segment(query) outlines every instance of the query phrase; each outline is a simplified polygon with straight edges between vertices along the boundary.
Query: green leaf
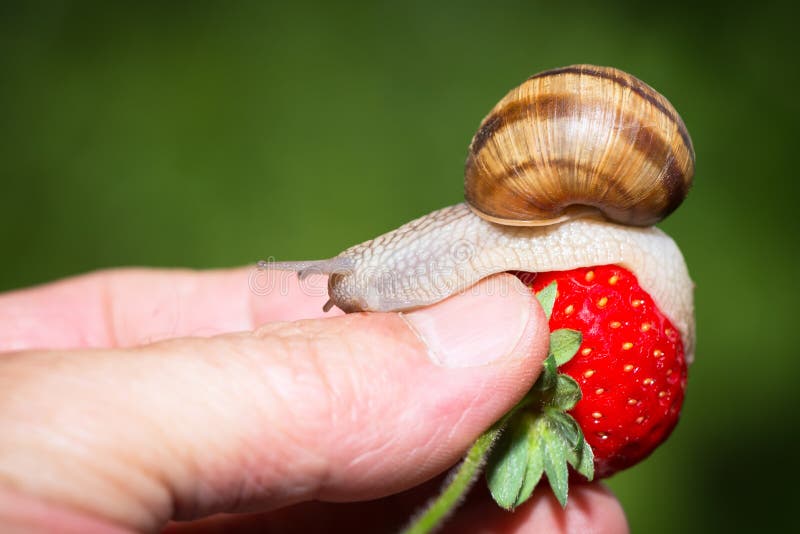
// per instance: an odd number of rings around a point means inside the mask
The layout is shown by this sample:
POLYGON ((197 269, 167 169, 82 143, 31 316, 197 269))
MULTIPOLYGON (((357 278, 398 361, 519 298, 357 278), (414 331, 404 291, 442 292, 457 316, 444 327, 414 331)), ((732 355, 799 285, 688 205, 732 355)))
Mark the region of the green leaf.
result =
POLYGON ((549 355, 543 363, 543 367, 542 372, 535 386, 542 390, 550 390, 556 387, 557 382, 558 372, 556 361, 553 355, 549 355))
POLYGON ((544 445, 543 449, 544 470, 546 474, 550 485, 555 495, 562 507, 566 506, 568 491, 568 474, 567 457, 568 447, 557 433, 547 427, 543 427, 544 431, 543 436, 544 445))
POLYGON ((533 426, 529 441, 529 456, 523 485, 520 491, 517 501, 517 507, 530 498, 533 492, 540 481, 544 471, 544 444, 541 438, 541 427, 546 424, 543 418, 539 418, 533 426))
POLYGON ((594 458, 592 449, 585 439, 582 431, 576 420, 570 415, 551 408, 546 410, 546 418, 555 432, 561 436, 564 441, 566 446, 566 457, 569 464, 579 473, 591 481, 594 475, 594 458))
POLYGON ((550 346, 549 351, 555 358, 557 366, 560 366, 572 359, 577 352, 583 339, 580 331, 569 329, 558 329, 550 333, 550 346))
POLYGON ((582 397, 581 389, 578 383, 568 375, 560 374, 557 377, 556 388, 551 400, 552 406, 563 411, 567 411, 573 408, 582 397))
POLYGON ((568 455, 568 461, 577 472, 585 477, 589 481, 593 480, 594 474, 594 456, 590 445, 583 439, 583 446, 578 450, 572 450, 568 455))
POLYGON ((492 496, 500 506, 511 511, 529 499, 544 473, 543 445, 542 441, 548 424, 544 418, 532 413, 525 413, 512 421, 489 457, 486 474, 487 482, 492 496))
POLYGON ((533 426, 529 420, 533 417, 528 414, 521 414, 521 417, 516 417, 511 420, 492 451, 487 464, 486 477, 490 492, 495 501, 504 509, 511 510, 519 504, 518 500, 524 483, 530 454, 529 443, 531 438, 530 433, 533 426))
POLYGON ((546 317, 549 321, 557 294, 557 282, 553 282, 537 293, 536 296, 545 313, 546 317))
POLYGON ((552 430, 561 437, 562 441, 572 450, 576 451, 582 448, 584 439, 583 434, 579 426, 573 417, 559 410, 551 408, 547 408, 545 414, 552 430))

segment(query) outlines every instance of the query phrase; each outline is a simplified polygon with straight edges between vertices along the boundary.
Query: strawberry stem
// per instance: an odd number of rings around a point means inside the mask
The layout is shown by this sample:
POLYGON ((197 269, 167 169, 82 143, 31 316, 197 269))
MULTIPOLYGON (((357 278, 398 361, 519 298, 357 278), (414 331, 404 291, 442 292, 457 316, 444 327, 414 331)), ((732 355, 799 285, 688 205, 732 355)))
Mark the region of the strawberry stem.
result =
POLYGON ((462 463, 452 472, 439 495, 430 502, 424 511, 412 519, 410 524, 403 530, 401 534, 422 534, 432 532, 438 529, 464 499, 485 463, 491 449, 501 432, 507 418, 503 418, 500 422, 482 434, 471 447, 462 463))

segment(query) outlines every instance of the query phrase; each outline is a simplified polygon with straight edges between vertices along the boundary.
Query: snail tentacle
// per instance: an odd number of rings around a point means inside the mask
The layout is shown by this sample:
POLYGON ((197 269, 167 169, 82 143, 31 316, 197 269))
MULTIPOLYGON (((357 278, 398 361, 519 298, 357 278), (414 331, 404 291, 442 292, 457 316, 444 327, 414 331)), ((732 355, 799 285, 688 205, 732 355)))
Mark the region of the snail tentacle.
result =
POLYGON ((260 268, 283 271, 296 272, 300 280, 306 279, 310 276, 316 274, 322 274, 326 275, 337 274, 346 274, 352 272, 354 268, 354 263, 351 259, 338 256, 321 260, 293 261, 285 261, 279 262, 261 261, 257 263, 260 268))

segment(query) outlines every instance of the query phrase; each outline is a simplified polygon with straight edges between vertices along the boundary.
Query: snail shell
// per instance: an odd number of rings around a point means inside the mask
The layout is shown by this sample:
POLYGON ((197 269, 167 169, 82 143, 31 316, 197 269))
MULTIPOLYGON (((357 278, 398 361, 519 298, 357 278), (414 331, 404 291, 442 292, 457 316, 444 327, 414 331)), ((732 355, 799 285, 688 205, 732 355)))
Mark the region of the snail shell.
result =
POLYGON ((536 74, 508 93, 485 118, 471 143, 465 169, 465 196, 468 204, 481 217, 492 222, 517 226, 532 226, 552 224, 596 209, 609 220, 627 225, 649 226, 669 215, 683 200, 692 182, 695 157, 691 139, 681 118, 666 98, 637 78, 618 69, 588 65, 573 65, 536 74))

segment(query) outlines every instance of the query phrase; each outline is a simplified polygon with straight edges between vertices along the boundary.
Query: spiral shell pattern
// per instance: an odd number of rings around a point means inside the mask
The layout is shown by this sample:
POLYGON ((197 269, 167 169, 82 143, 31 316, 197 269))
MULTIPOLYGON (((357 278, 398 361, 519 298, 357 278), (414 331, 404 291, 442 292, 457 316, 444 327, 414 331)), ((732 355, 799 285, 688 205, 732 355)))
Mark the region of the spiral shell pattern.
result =
POLYGON ((509 225, 532 226, 552 224, 587 211, 599 211, 609 220, 627 225, 650 226, 673 212, 686 196, 693 179, 695 157, 691 139, 681 118, 667 99, 642 81, 618 69, 588 65, 573 65, 536 74, 506 95, 485 118, 470 144, 465 173, 465 200, 477 214, 490 221, 509 225))

